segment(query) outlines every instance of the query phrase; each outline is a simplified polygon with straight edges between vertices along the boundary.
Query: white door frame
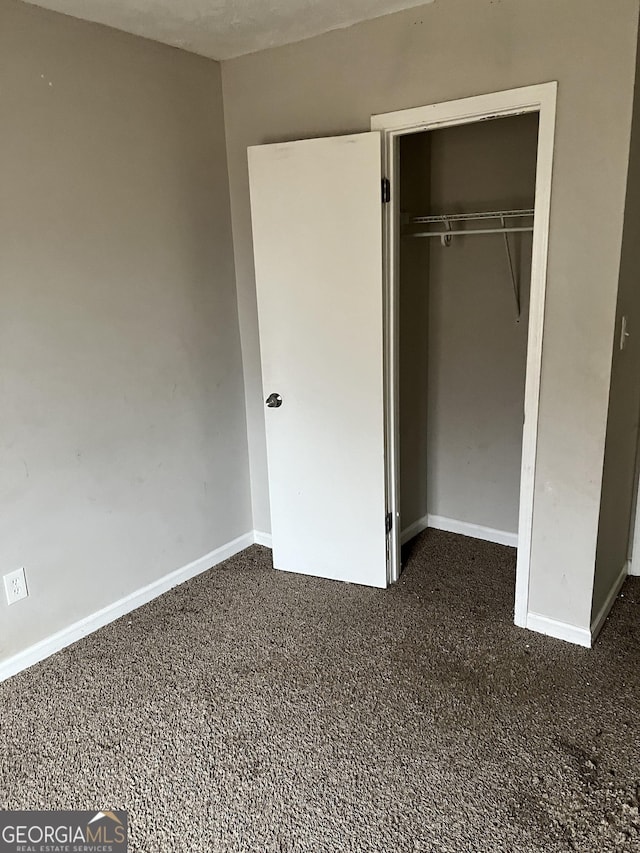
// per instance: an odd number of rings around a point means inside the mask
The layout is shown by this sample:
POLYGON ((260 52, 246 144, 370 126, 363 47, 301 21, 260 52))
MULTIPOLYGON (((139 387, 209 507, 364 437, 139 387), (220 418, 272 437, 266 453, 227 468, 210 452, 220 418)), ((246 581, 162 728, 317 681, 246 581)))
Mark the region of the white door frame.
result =
POLYGON ((634 576, 640 576, 640 434, 639 432, 636 454, 635 480, 631 519, 629 534, 628 557, 628 574, 634 576))
POLYGON ((399 385, 398 364, 399 342, 398 308, 399 300, 399 200, 396 188, 399 184, 399 137, 408 134, 534 112, 539 112, 539 121, 531 282, 525 390, 514 622, 517 626, 526 627, 528 604, 540 385, 543 337, 557 88, 556 81, 373 116, 370 129, 381 131, 382 141, 383 172, 390 181, 391 199, 384 213, 385 302, 385 348, 386 464, 388 509, 393 520, 389 541, 389 582, 397 581, 400 572, 399 475, 399 385))

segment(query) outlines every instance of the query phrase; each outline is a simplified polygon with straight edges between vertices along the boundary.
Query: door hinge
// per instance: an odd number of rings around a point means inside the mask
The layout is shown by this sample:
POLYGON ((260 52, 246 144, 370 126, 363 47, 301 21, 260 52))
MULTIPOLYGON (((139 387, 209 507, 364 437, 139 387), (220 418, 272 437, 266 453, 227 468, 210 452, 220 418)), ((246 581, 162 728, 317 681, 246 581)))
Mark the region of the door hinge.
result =
POLYGON ((387 178, 382 178, 381 186, 382 190, 382 203, 389 203, 391 199, 391 195, 390 180, 387 178))
POLYGON ((388 512, 386 516, 385 523, 386 532, 388 535, 391 531, 392 529, 392 513, 388 512))

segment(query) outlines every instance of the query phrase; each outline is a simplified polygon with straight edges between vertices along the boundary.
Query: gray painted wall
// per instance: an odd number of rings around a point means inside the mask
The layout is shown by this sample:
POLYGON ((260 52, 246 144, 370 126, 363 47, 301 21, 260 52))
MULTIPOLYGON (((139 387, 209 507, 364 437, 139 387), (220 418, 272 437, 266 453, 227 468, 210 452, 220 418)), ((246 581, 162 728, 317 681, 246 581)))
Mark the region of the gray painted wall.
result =
POLYGON ((606 441, 606 447, 599 523, 592 617, 596 618, 627 561, 634 506, 634 493, 637 486, 636 459, 640 410, 640 54, 636 71, 633 116, 618 299, 616 314, 616 332, 613 343, 612 371, 606 441), (623 315, 626 316, 629 335, 625 348, 621 350, 619 345, 623 315))
MULTIPOLYGON (((513 288, 502 234, 457 238, 445 249, 438 240, 405 237, 401 244, 401 336, 409 339, 401 349, 401 435, 402 523, 403 528, 427 513, 517 534, 531 259, 531 234, 510 235, 509 239, 521 293, 522 315, 518 323, 513 288), (424 368, 424 340, 429 341, 424 368), (424 293, 428 293, 428 311, 424 306, 424 293), (410 406, 418 409, 418 418, 409 410, 410 406), (414 492, 419 483, 422 500, 414 492)), ((405 137, 401 147, 402 209, 414 213, 460 213, 487 210, 530 208, 534 207, 538 115, 532 114, 405 137), (427 163, 431 175, 427 181, 410 177, 415 163, 427 163)))
POLYGON ((269 531, 269 506, 246 156, 247 145, 369 129, 370 115, 555 79, 559 85, 549 259, 530 592, 530 610, 582 628, 590 623, 611 364, 631 122, 639 0, 618 0, 614 5, 597 0, 504 0, 449 0, 372 21, 305 41, 222 63, 238 294, 247 401, 254 527, 269 531))
POLYGON ((9 0, 0 0, 0 281, 0 574, 25 565, 30 597, 8 608, 0 595, 0 660, 251 530, 251 519, 243 383, 234 276, 220 73, 217 64, 167 47, 9 0))

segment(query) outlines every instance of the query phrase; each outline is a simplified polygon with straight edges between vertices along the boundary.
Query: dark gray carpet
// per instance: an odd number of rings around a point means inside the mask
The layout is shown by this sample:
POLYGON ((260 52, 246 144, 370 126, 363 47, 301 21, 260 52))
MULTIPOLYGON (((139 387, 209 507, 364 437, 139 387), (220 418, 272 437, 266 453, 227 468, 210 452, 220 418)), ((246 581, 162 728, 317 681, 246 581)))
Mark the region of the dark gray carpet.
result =
POLYGON ((415 541, 402 581, 386 592, 272 572, 269 551, 256 546, 0 686, 0 805, 5 808, 123 808, 129 811, 132 851, 328 851, 457 851, 640 851, 640 580, 628 581, 594 651, 584 650, 512 627, 514 551, 431 530, 415 541))

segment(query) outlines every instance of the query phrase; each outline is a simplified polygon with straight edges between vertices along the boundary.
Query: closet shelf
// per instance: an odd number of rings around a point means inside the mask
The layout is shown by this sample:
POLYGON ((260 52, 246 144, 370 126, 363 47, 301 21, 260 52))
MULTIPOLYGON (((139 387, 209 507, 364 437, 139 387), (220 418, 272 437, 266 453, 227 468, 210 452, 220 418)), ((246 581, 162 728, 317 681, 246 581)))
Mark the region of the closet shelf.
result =
POLYGON ((519 209, 515 210, 488 211, 472 213, 444 214, 424 216, 408 216, 404 222, 409 226, 429 225, 441 227, 406 232, 404 236, 415 237, 439 237, 443 246, 450 246, 453 236, 463 236, 497 234, 503 235, 516 306, 516 318, 519 323, 521 312, 520 284, 516 277, 508 236, 511 233, 533 232, 534 209, 519 209), (480 222, 480 227, 462 228, 452 229, 452 223, 480 222), (500 224, 491 225, 492 221, 500 224))
POLYGON ((507 220, 517 220, 534 219, 534 209, 520 209, 516 210, 489 211, 459 214, 443 214, 424 216, 409 216, 405 223, 411 226, 424 224, 445 226, 445 230, 410 231, 406 236, 417 237, 444 237, 465 236, 477 234, 502 234, 533 231, 533 223, 522 225, 510 225, 507 220), (453 230, 450 226, 454 223, 471 222, 490 223, 497 220, 501 225, 492 227, 470 228, 453 230))

